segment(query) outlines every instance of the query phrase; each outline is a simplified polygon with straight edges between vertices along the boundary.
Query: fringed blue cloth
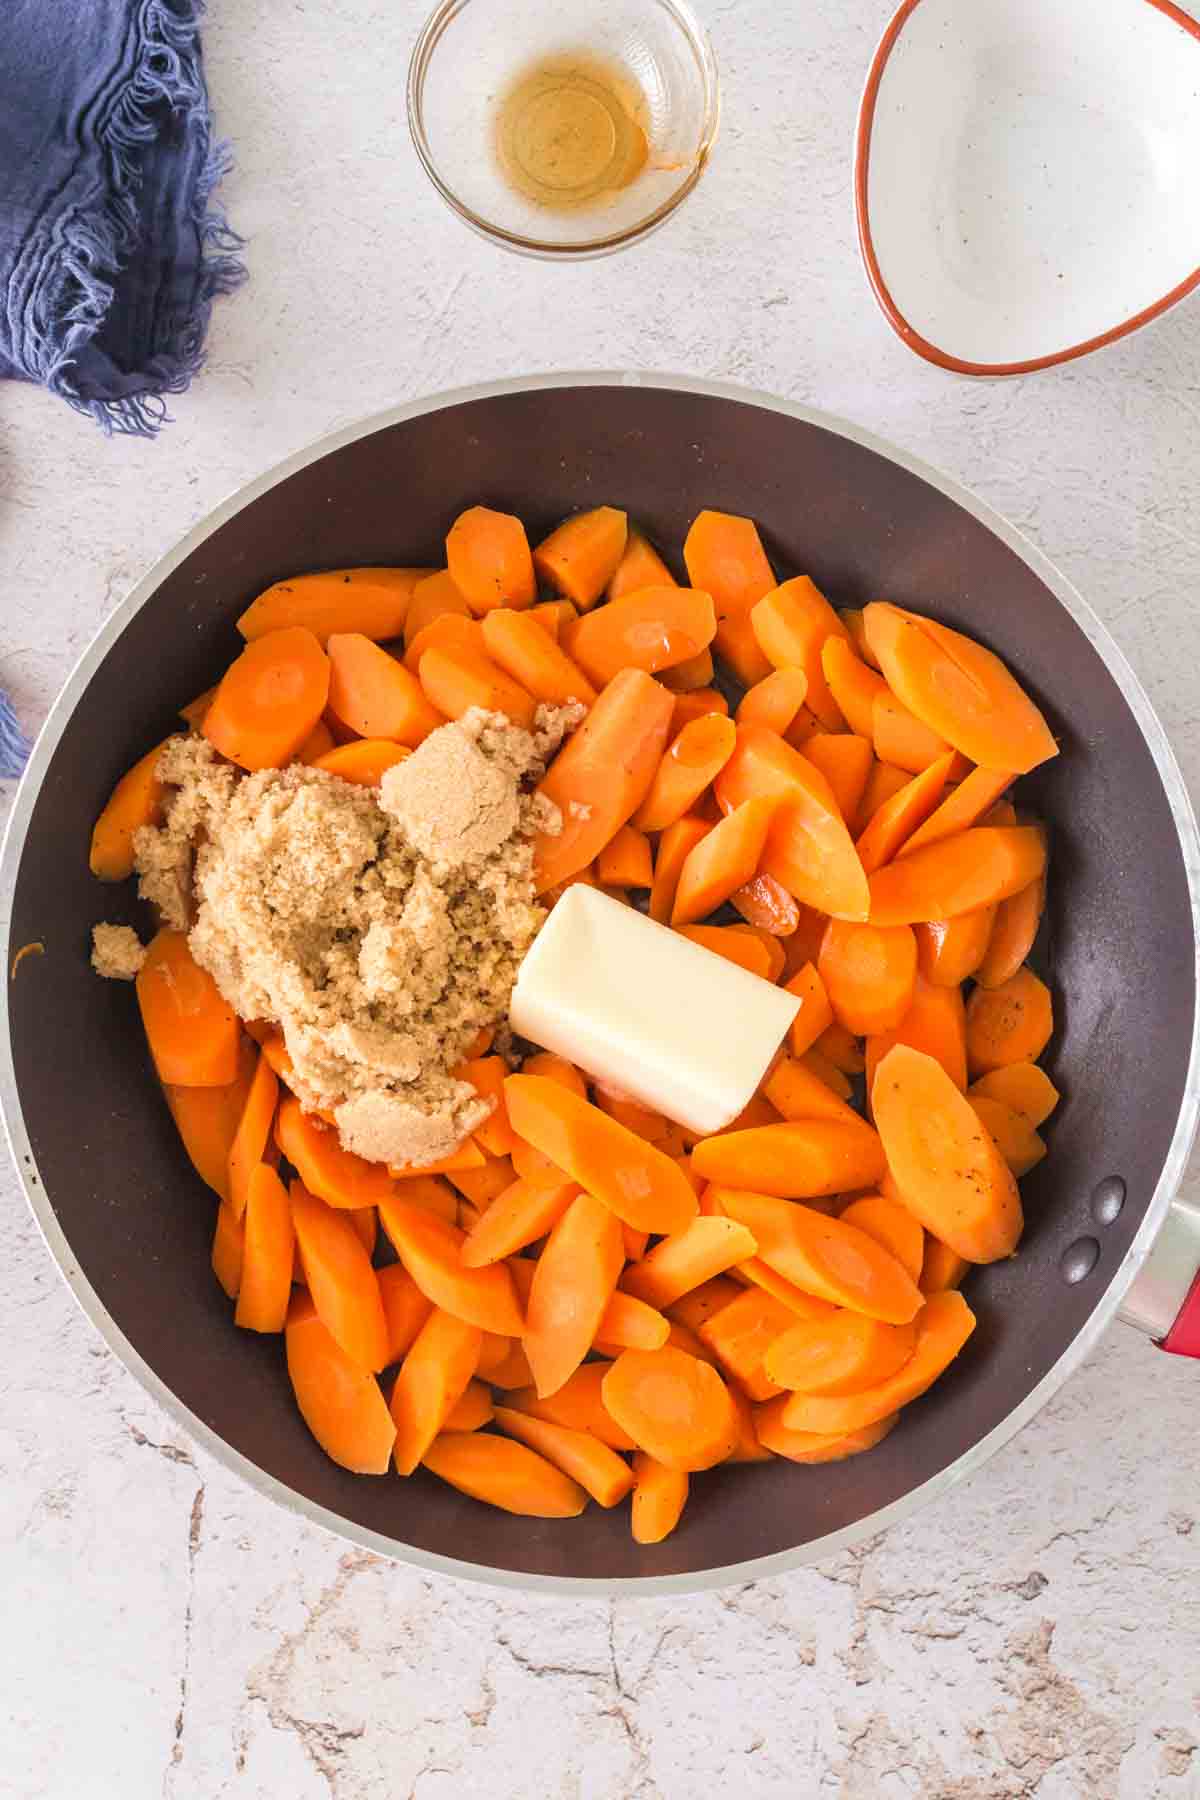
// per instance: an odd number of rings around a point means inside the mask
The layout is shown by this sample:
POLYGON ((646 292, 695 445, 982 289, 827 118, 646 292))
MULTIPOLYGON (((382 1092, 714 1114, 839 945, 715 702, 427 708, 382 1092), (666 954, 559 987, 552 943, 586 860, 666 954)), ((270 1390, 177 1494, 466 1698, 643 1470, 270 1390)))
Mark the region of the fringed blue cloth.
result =
POLYGON ((167 396, 183 391, 200 366, 212 302, 245 279, 239 240, 213 202, 214 191, 227 165, 227 151, 214 143, 199 40, 202 0, 0 0, 0 374, 39 382, 110 431, 152 436, 167 417, 167 396))

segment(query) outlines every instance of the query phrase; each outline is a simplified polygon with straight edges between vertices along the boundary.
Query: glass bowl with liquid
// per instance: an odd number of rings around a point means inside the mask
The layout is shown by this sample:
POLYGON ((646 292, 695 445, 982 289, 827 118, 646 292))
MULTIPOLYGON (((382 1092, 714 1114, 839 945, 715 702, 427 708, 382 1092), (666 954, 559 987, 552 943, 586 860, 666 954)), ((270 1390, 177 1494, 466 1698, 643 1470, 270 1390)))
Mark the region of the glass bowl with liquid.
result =
POLYGON ((687 5, 674 0, 441 0, 416 43, 409 72, 408 113, 413 140, 426 172, 445 201, 472 228, 512 250, 548 257, 596 257, 636 241, 665 220, 696 186, 716 136, 719 112, 717 71, 708 38, 687 5))

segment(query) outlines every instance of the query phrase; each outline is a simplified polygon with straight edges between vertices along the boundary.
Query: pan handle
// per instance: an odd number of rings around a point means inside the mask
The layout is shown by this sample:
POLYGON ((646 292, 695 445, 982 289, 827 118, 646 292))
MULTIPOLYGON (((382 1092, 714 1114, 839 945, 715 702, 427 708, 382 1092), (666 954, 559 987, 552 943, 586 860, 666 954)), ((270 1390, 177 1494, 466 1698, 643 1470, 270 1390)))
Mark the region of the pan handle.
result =
POLYGON ((1200 1200, 1180 1195, 1175 1199, 1149 1256, 1121 1304, 1120 1317, 1149 1335, 1165 1351, 1200 1358, 1200 1200))

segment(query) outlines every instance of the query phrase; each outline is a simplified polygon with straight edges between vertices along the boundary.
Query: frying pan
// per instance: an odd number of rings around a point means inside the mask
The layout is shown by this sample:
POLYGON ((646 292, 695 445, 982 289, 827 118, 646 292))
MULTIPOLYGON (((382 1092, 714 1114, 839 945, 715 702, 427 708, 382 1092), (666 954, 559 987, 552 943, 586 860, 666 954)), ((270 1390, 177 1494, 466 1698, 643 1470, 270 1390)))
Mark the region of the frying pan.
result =
POLYGON ((965 1477, 1045 1403, 1100 1336, 1172 1216, 1140 1314, 1162 1336, 1200 1258, 1187 1250, 1188 1212, 1171 1210, 1197 1122, 1196 900, 1200 845, 1179 772, 1148 703, 1116 647, 1070 586, 1016 532, 957 486, 851 426, 746 390, 676 379, 588 374, 503 383, 405 406, 333 435, 269 472, 212 514, 145 578, 85 653, 46 725, 15 803, 0 874, 12 904, 8 957, 31 940, 45 944, 9 977, 0 1087, 16 1165, 51 1252, 88 1316, 149 1390, 208 1451, 284 1505, 371 1549, 458 1576, 589 1592, 687 1588, 748 1579, 822 1556, 881 1528, 965 1477), (778 569, 807 572, 841 606, 885 595, 977 634, 1003 655, 1046 711, 1064 752, 1022 785, 1054 832, 1048 927, 1058 1020, 1048 1066, 1065 1099, 1049 1127, 1050 1155, 1023 1183, 1029 1225, 1017 1258, 973 1272, 967 1289, 979 1328, 952 1369, 873 1453, 838 1465, 727 1467, 697 1479, 679 1531, 655 1548, 633 1545, 623 1508, 561 1523, 519 1519, 476 1504, 421 1471, 412 1480, 355 1478, 328 1461, 299 1420, 277 1341, 237 1330, 208 1266, 213 1198, 192 1171, 154 1086, 129 987, 96 979, 87 965, 90 927, 103 917, 148 926, 126 889, 101 888, 86 872, 90 828, 120 772, 177 725, 178 705, 211 684, 240 645, 232 621, 258 590, 292 572, 356 563, 435 563, 455 513, 477 500, 520 514, 534 536, 576 508, 604 501, 625 507, 670 551, 704 505, 755 516, 778 569))

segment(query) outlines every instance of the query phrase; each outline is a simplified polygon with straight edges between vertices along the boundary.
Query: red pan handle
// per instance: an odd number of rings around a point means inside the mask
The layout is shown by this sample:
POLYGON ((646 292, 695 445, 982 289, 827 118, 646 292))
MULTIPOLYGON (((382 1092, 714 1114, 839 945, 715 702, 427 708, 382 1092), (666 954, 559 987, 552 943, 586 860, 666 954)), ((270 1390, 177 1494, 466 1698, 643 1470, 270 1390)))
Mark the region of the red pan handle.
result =
POLYGON ((1200 1358, 1200 1272, 1194 1280, 1182 1307, 1168 1333, 1161 1341, 1161 1348, 1171 1353, 1200 1358))
POLYGON ((1171 1353, 1200 1358, 1200 1200, 1188 1182, 1186 1191, 1175 1197, 1147 1259, 1121 1303, 1121 1317, 1143 1331, 1161 1348, 1171 1353))

